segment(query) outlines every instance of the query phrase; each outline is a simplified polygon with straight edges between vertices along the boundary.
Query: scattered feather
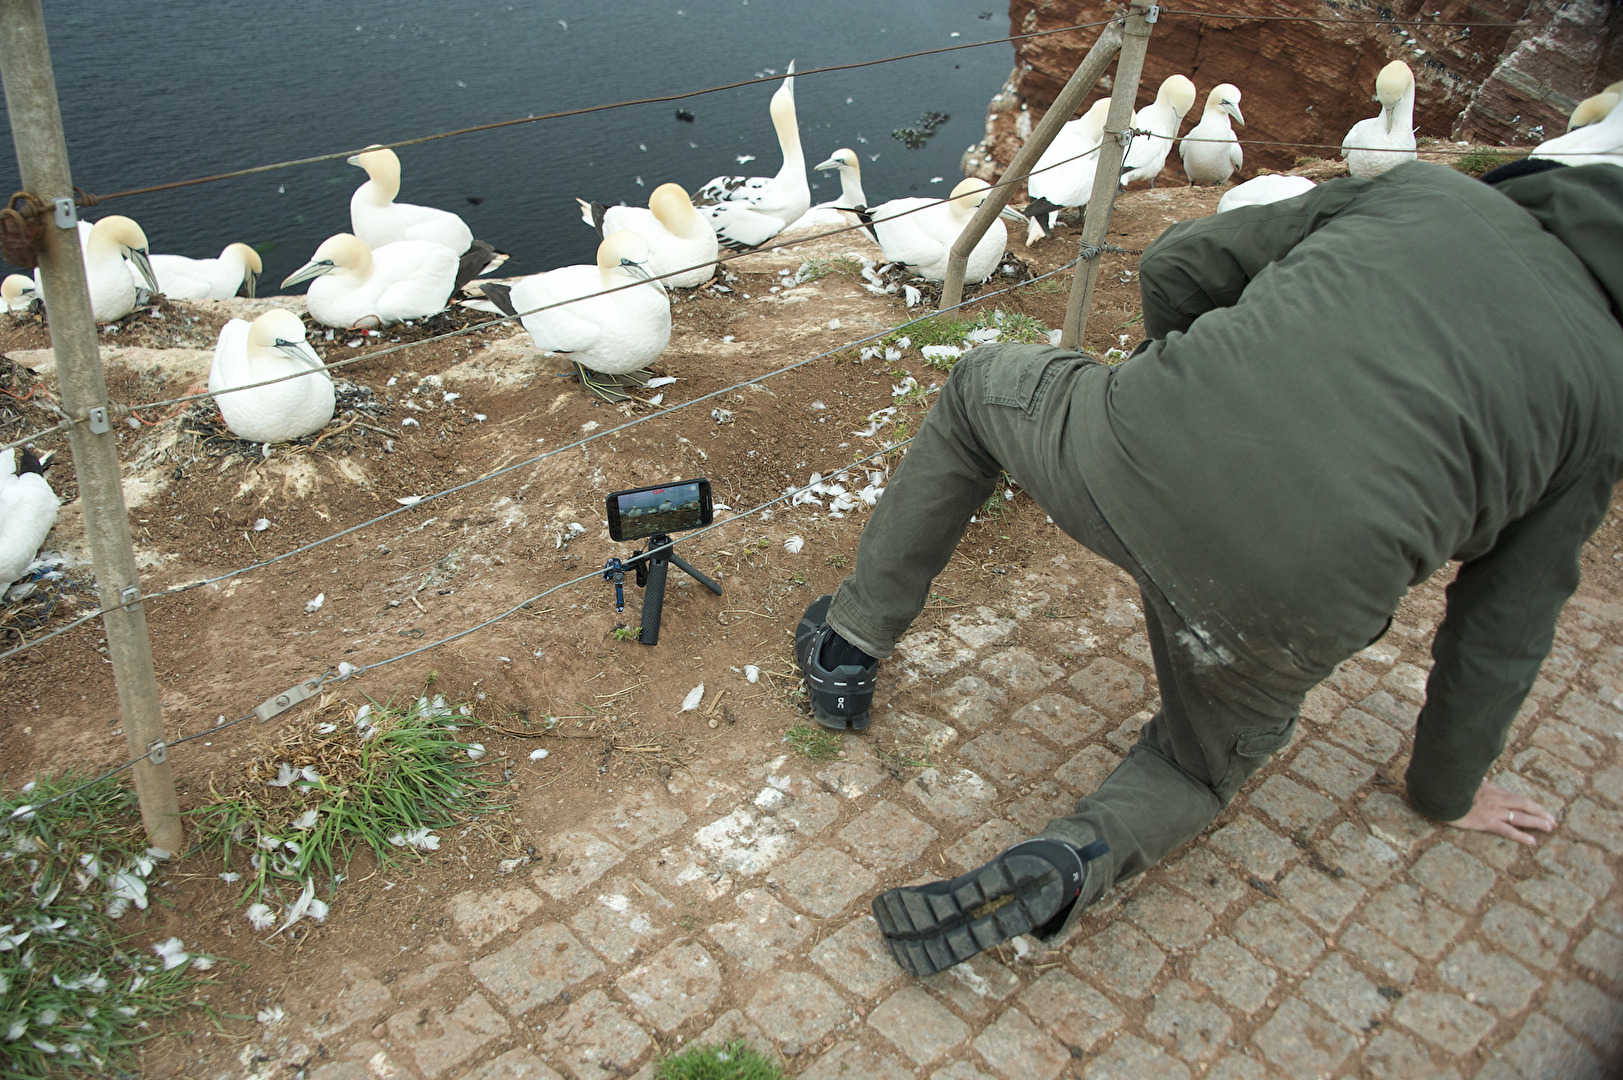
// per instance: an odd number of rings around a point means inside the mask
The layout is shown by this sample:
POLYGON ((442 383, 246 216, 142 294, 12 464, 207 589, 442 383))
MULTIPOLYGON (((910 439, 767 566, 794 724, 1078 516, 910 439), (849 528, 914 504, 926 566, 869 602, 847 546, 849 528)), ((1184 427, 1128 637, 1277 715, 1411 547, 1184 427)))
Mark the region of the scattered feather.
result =
POLYGON ((704 696, 705 686, 701 683, 688 692, 683 701, 681 711, 692 711, 698 708, 704 696))
POLYGON ((152 950, 163 959, 165 971, 170 970, 186 963, 190 960, 190 955, 185 951, 182 940, 177 937, 172 937, 163 942, 152 945, 152 950))
POLYGON ((318 810, 312 809, 306 811, 302 814, 293 822, 291 827, 296 830, 304 831, 313 828, 319 819, 318 810))
POLYGON ((412 495, 403 497, 397 497, 395 501, 402 506, 412 506, 422 501, 424 497, 420 495, 412 495))
POLYGON ((284 1018, 285 1013, 281 1006, 273 1006, 267 1009, 259 1010, 256 1017, 259 1023, 266 1025, 276 1024, 284 1018))
POLYGON ((487 751, 482 743, 475 742, 470 744, 466 748, 466 752, 468 757, 473 760, 479 760, 486 756, 487 751))
POLYGON ((246 917, 256 931, 262 931, 269 930, 275 923, 275 917, 271 908, 263 903, 256 903, 247 908, 246 917))
POLYGON ((678 380, 674 377, 666 376, 651 378, 645 385, 651 389, 657 388, 672 384, 678 380))
POLYGON ((319 594, 315 598, 307 602, 304 609, 306 613, 313 613, 321 609, 325 602, 324 592, 319 594))
POLYGON ((790 554, 798 554, 803 550, 805 543, 804 538, 798 535, 789 536, 783 543, 783 548, 790 554))
POLYGON ((538 748, 530 753, 529 759, 533 761, 544 759, 549 756, 549 750, 545 748, 538 748))

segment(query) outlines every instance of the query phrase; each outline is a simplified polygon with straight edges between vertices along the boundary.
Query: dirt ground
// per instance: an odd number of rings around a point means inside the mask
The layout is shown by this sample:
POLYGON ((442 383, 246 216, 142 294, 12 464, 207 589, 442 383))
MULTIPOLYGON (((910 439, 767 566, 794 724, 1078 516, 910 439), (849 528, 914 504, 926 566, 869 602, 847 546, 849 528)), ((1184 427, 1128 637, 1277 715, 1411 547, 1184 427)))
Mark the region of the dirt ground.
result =
MULTIPOLYGON (((144 588, 148 594, 280 555, 394 510, 390 518, 256 571, 147 604, 170 738, 202 731, 342 662, 369 665, 478 624, 630 550, 609 540, 601 508, 608 491, 707 475, 722 520, 878 450, 902 428, 915 432, 928 403, 892 393, 910 374, 924 389, 946 378, 912 347, 898 361, 854 361, 852 349, 665 416, 645 405, 610 407, 585 395, 561 358, 539 355, 525 334, 504 327, 356 363, 340 372, 340 415, 318 439, 266 452, 223 435, 211 406, 137 411, 143 423, 118 435, 144 588), (502 470, 502 476, 414 507, 402 503, 502 470), (636 420, 639 424, 539 460, 537 455, 636 420), (863 437, 871 413, 896 405, 894 421, 863 437)), ((472 704, 479 719, 508 726, 561 717, 554 733, 536 739, 483 735, 505 809, 449 834, 442 849, 419 866, 379 875, 364 857, 335 894, 327 922, 265 943, 251 935, 218 868, 196 854, 170 866, 151 908, 123 920, 140 939, 179 935, 190 949, 227 957, 204 994, 218 1022, 190 1012, 145 1050, 147 1075, 215 1075, 239 1069, 238 1051, 260 1035, 252 1014, 354 959, 387 976, 400 954, 435 939, 446 893, 498 878, 498 863, 689 766, 769 753, 801 715, 789 637, 803 605, 834 586, 854 557, 866 509, 835 518, 822 507, 778 505, 697 538, 680 550, 724 586, 719 598, 673 573, 658 647, 615 638, 616 627, 636 624, 641 592, 627 587, 627 612, 616 614, 607 582, 588 578, 491 627, 332 687, 325 708, 434 691, 472 704), (681 713, 682 698, 702 682, 704 705, 681 713), (744 664, 760 666, 760 683, 744 681, 744 664)), ((704 289, 674 299, 674 336, 656 371, 679 380, 663 388, 663 408, 680 405, 928 312, 867 291, 862 278, 839 272, 785 289, 779 272, 849 252, 877 260, 878 250, 852 234, 735 261, 727 294, 704 289)), ((112 766, 126 758, 106 644, 95 621, 7 662, 0 684, 0 753, 8 789, 36 774, 112 766)), ((1090 605, 1129 595, 1115 569, 1088 558, 1019 495, 972 526, 925 612, 924 628, 965 604, 993 604, 1023 570, 1069 555, 1090 605)), ((111 398, 126 405, 178 396, 205 383, 213 341, 224 318, 268 303, 171 304, 102 335, 111 398)), ((188 743, 172 756, 185 809, 228 784, 307 709, 188 743)), ((1086 348, 1131 348, 1141 337, 1135 255, 1105 254, 1086 348)), ((1165 187, 1122 197, 1109 240, 1139 250, 1172 222, 1213 212, 1217 191, 1165 187)), ((24 317, 0 317, 0 352, 54 389, 45 331, 24 317)), ((1586 552, 1586 586, 1615 596, 1623 584, 1623 532, 1614 516, 1586 552)), ((979 304, 1062 324, 1068 275, 979 304)), ((0 415, 0 442, 51 422, 13 373, 0 415)), ((434 322, 350 344, 347 335, 311 340, 330 363, 448 328, 434 322)), ((1018 253, 1040 274, 1075 255, 1077 228, 1018 253)), ((65 504, 50 546, 84 554, 79 504, 65 504)), ((65 460, 50 476, 64 500, 77 497, 65 438, 42 440, 65 460)), ((28 637, 72 618, 71 601, 28 637)))

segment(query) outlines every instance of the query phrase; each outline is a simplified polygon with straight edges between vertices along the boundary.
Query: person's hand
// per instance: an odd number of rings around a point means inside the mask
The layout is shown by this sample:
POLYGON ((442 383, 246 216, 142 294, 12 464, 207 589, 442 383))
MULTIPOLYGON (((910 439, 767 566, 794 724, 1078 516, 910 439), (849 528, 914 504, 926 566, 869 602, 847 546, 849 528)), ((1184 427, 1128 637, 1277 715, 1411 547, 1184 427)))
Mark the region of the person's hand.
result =
POLYGON ((1536 844, 1536 838, 1524 830, 1535 830, 1548 833, 1555 829, 1557 822, 1552 814, 1534 800, 1507 790, 1485 779, 1474 798, 1472 808, 1467 815, 1448 824, 1456 828, 1493 833, 1527 845, 1536 844))

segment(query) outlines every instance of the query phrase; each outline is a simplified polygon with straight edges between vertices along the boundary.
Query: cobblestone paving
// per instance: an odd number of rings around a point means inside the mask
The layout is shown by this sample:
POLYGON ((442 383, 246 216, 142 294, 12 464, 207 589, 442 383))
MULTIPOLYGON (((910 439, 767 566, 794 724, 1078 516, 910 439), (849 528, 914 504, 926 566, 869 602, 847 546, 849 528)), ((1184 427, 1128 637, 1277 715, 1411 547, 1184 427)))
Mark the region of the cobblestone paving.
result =
POLYGON ((1157 704, 1141 617, 1125 579, 1108 604, 1076 599, 1078 555, 1019 583, 1005 597, 911 636, 885 671, 871 737, 850 739, 836 762, 760 754, 704 763, 554 839, 535 865, 443 902, 445 936, 389 985, 357 965, 331 975, 297 1040, 274 1056, 308 1063, 307 1080, 469 1077, 498 1080, 650 1076, 659 1053, 691 1041, 746 1036, 810 1080, 927 1077, 931 1080, 1346 1077, 1538 1080, 1603 1076, 1623 1036, 1623 646, 1623 606, 1576 598, 1564 614, 1555 649, 1514 729, 1498 778, 1561 813, 1563 826, 1534 850, 1433 825, 1406 809, 1400 785, 1443 593, 1432 583, 1410 596, 1387 638, 1349 662, 1309 698, 1297 738, 1202 836, 1148 875, 1106 895, 1067 942, 1045 945, 1026 939, 924 981, 903 976, 883 949, 866 905, 881 886, 954 874, 1035 830, 1113 768, 1157 704), (1050 618, 1059 603, 1095 612, 1088 618, 1050 618))

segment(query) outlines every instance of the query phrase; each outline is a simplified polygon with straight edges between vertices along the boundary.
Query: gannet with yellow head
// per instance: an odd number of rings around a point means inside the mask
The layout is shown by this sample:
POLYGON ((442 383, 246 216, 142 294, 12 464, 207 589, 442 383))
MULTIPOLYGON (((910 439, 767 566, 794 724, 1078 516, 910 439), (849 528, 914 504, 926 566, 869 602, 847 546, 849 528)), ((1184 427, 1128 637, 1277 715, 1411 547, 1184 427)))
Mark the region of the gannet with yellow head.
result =
POLYGON ((714 275, 719 243, 709 222, 696 211, 686 190, 676 183, 664 183, 655 188, 650 197, 648 207, 609 206, 580 199, 583 220, 605 237, 619 231, 632 231, 643 237, 649 248, 651 273, 669 287, 690 288, 703 284, 714 275))
POLYGON ((1416 158, 1416 141, 1413 124, 1415 81, 1411 69, 1402 60, 1394 60, 1382 68, 1377 78, 1375 100, 1381 104, 1382 112, 1374 117, 1360 121, 1349 130, 1342 144, 1342 156, 1346 159, 1351 176, 1365 178, 1379 176, 1399 164, 1416 158))
POLYGON ((721 243, 732 249, 750 249, 766 243, 810 209, 811 201, 795 106, 793 83, 794 61, 787 66, 789 75, 772 97, 769 110, 783 157, 783 165, 775 177, 717 176, 698 190, 695 202, 708 219, 721 243))
POLYGON ((1182 140, 1179 150, 1184 169, 1192 184, 1224 184, 1242 166, 1243 152, 1230 121, 1245 125, 1239 106, 1241 92, 1234 84, 1225 83, 1217 86, 1209 93, 1201 120, 1182 140))
POLYGON ((238 318, 228 321, 220 332, 207 385, 230 431, 240 438, 259 443, 277 443, 310 435, 324 427, 334 416, 335 390, 332 378, 307 340, 303 321, 286 309, 272 309, 258 316, 251 324, 238 318), (293 374, 300 376, 262 386, 251 385, 293 374))
POLYGON ((426 241, 399 241, 373 249, 352 234, 340 233, 321 243, 309 262, 282 282, 284 288, 308 280, 307 307, 312 317, 325 325, 337 328, 390 325, 409 319, 423 318, 444 310, 458 273, 458 259, 446 246, 426 241))
MULTIPOLYGON (((865 218, 886 259, 927 280, 942 281, 945 277, 951 247, 984 200, 991 185, 973 176, 958 182, 948 199, 906 198, 889 201, 866 212, 865 218)), ((1002 220, 994 220, 972 251, 966 263, 965 282, 977 284, 990 276, 1006 248, 1007 232, 1002 220)), ((1005 207, 999 216, 1015 223, 1026 220, 1018 211, 1005 207)))
POLYGON ((1066 122, 1032 169, 1027 182, 1031 201, 1023 211, 1029 222, 1026 246, 1051 233, 1061 209, 1086 205, 1091 197, 1110 99, 1103 98, 1093 103, 1083 116, 1066 122))
POLYGON ((1122 187, 1139 180, 1148 180, 1153 188, 1171 150, 1183 117, 1191 110, 1196 99, 1195 84, 1183 74, 1174 74, 1162 82, 1154 102, 1137 111, 1131 126, 1151 134, 1134 136, 1125 153, 1120 181, 1122 187))
MULTIPOLYGON (((221 300, 241 295, 253 298, 258 276, 263 270, 262 260, 258 253, 245 243, 232 243, 223 250, 217 259, 194 259, 177 255, 153 254, 150 259, 160 292, 171 299, 198 300, 202 299, 221 300)), ((138 272, 131 265, 131 275, 138 272)))

